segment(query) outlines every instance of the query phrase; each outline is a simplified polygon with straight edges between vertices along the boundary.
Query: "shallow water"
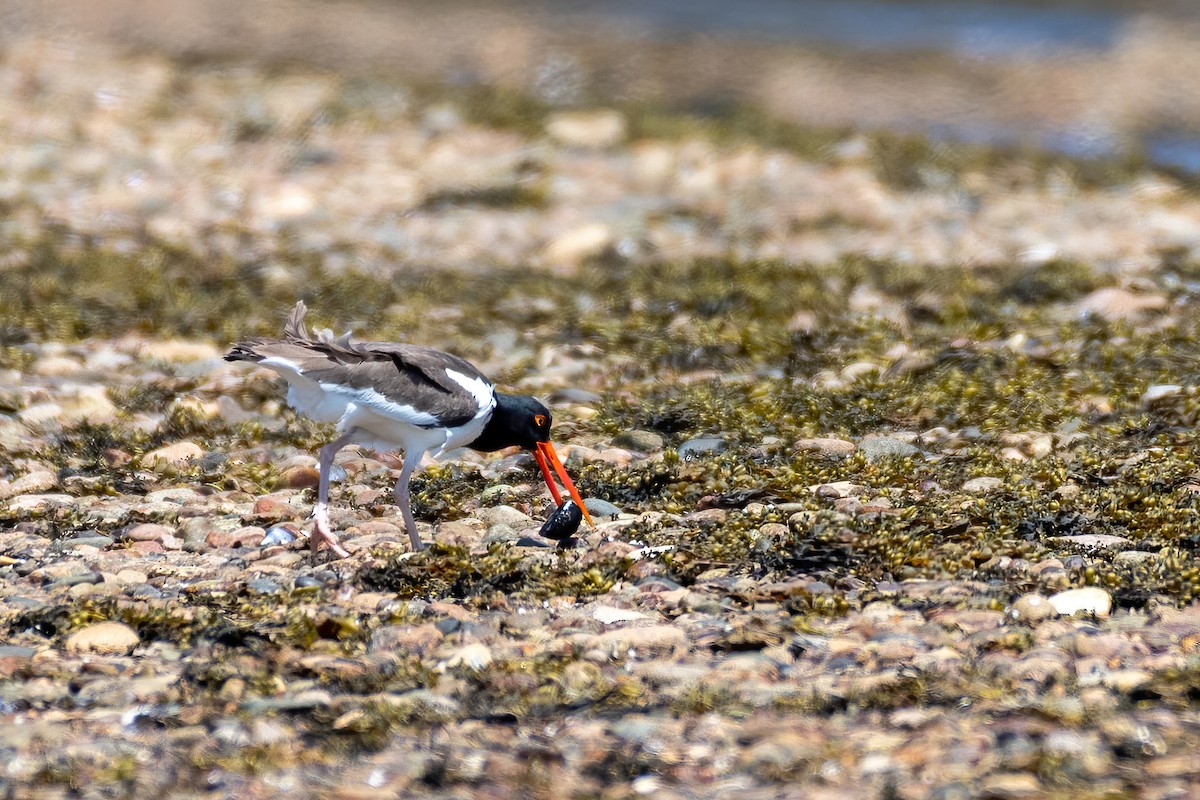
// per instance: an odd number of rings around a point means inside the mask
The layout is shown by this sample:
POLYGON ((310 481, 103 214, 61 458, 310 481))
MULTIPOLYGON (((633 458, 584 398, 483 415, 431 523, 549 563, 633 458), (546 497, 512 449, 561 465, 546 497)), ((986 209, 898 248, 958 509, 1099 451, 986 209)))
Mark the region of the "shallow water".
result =
POLYGON ((569 17, 595 18, 627 25, 646 35, 669 38, 694 35, 733 36, 867 49, 900 50, 943 50, 976 57, 1065 48, 1111 48, 1130 15, 1115 10, 1078 7, 1051 8, 987 2, 882 2, 875 0, 756 0, 732 4, 718 0, 614 0, 601 4, 576 1, 543 5, 543 10, 569 17))

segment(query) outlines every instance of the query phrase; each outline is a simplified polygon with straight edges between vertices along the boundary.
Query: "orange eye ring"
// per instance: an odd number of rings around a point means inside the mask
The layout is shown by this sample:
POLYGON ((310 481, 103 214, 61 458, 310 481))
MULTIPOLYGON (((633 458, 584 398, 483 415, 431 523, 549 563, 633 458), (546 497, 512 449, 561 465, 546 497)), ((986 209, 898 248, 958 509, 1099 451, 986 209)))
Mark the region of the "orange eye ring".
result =
POLYGON ((545 415, 537 414, 534 418, 535 425, 539 428, 544 428, 547 424, 547 419, 545 415))

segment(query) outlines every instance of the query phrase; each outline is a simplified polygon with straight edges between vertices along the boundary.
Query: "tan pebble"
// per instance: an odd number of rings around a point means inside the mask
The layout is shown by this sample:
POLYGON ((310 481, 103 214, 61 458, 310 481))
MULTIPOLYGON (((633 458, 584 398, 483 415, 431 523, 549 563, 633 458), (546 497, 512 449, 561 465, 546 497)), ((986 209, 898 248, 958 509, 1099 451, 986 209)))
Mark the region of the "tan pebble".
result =
POLYGON ((137 355, 144 360, 152 360, 178 362, 189 362, 216 359, 221 355, 221 351, 214 345, 208 342, 179 340, 161 340, 146 342, 139 349, 137 355))
POLYGON ((141 461, 144 466, 155 469, 170 466, 179 466, 203 457, 205 451, 196 443, 188 441, 179 442, 148 452, 142 456, 141 461))
POLYGON ((436 649, 444 641, 444 636, 433 623, 419 625, 393 625, 382 627, 372 634, 369 647, 370 652, 391 651, 407 655, 424 656, 436 649))
POLYGON ((48 401, 29 406, 17 413, 17 418, 28 427, 35 429, 49 427, 60 422, 64 416, 64 408, 57 403, 48 401))
POLYGON ((146 574, 134 569, 122 569, 115 574, 115 582, 123 585, 142 584, 147 583, 149 579, 146 574))
POLYGON ((588 258, 598 255, 610 246, 613 240, 613 233, 607 225, 597 222, 592 222, 563 233, 549 242, 542 252, 542 258, 548 265, 563 267, 575 267, 588 258))
POLYGON ((314 468, 307 466, 293 466, 283 471, 280 480, 281 485, 294 489, 317 488, 319 484, 319 472, 314 468))
POLYGON ((246 688, 246 683, 244 679, 237 677, 232 677, 225 681, 220 690, 219 697, 228 702, 234 702, 239 701, 243 698, 246 688))
POLYGON ((75 359, 64 356, 49 356, 37 360, 32 366, 31 370, 33 374, 46 377, 63 376, 75 374, 82 369, 82 364, 75 359))
POLYGON ((978 477, 966 481, 962 486, 962 491, 970 493, 988 493, 1000 489, 1003 483, 1000 478, 992 477, 978 477))
POLYGON ((1026 623, 1035 624, 1057 615, 1057 613, 1046 597, 1037 593, 1028 593, 1017 599, 1010 608, 1009 612, 1012 617, 1026 623))
POLYGON ((801 438, 795 442, 793 446, 796 451, 810 451, 832 456, 837 455, 850 455, 855 451, 856 445, 852 442, 838 438, 830 437, 801 438))
POLYGON ((589 149, 602 149, 611 147, 622 142, 626 135, 626 119, 620 112, 606 109, 581 111, 565 111, 551 115, 546 124, 546 132, 551 138, 564 145, 589 149))
POLYGON ((438 665, 437 671, 441 672, 458 668, 464 668, 475 671, 482 670, 490 666, 493 660, 491 649, 485 644, 476 642, 464 646, 456 650, 449 659, 438 665))
POLYGON ((123 623, 114 621, 107 621, 94 624, 75 632, 68 637, 64 645, 67 652, 74 654, 126 654, 132 651, 140 642, 138 635, 131 627, 123 623))
POLYGON ((1145 670, 1135 669, 1122 669, 1110 672, 1103 678, 1103 684, 1112 688, 1121 693, 1130 693, 1147 684, 1153 679, 1153 675, 1145 670))
POLYGON ((598 415, 600 411, 587 406, 577 405, 566 408, 566 412, 581 420, 590 420, 598 415))
POLYGON ((1200 774, 1200 761, 1192 753, 1157 758, 1151 761, 1146 766, 1147 773, 1152 776, 1163 778, 1178 778, 1200 774))
POLYGON ((819 497, 831 499, 843 498, 862 495, 868 491, 868 487, 847 481, 840 481, 831 483, 811 485, 807 487, 819 497))
POLYGON ((991 775, 984 779, 981 788, 981 797, 993 800, 1005 800, 1039 796, 1042 792, 1042 787, 1036 776, 1028 773, 1001 773, 991 775))
POLYGON ((1053 438, 1048 434, 1043 434, 1035 437, 1025 445, 1024 450, 1030 457, 1037 458, 1042 458, 1050 455, 1053 451, 1053 438))
POLYGON ((20 495, 45 493, 58 486, 57 476, 51 471, 39 470, 25 475, 10 483, 0 483, 0 499, 20 495))
POLYGON ((162 541, 164 537, 169 536, 174 534, 174 529, 164 525, 149 523, 144 523, 135 526, 125 531, 124 538, 131 541, 162 541))
POLYGON ((1078 308, 1080 312, 1093 315, 1109 321, 1136 321, 1149 312, 1157 311, 1166 307, 1167 301, 1164 296, 1157 294, 1135 294, 1125 289, 1114 287, 1107 287, 1096 290, 1079 301, 1078 308))
POLYGON ((625 658, 632 650, 639 657, 650 657, 675 654, 687 649, 687 637, 680 629, 669 625, 654 625, 649 627, 627 628, 606 632, 593 637, 587 642, 587 649, 600 651, 610 658, 625 658))
POLYGON ((457 546, 478 544, 482 537, 480 532, 466 523, 458 521, 447 521, 439 524, 435 537, 438 542, 442 544, 457 546))
POLYGON ((862 361, 849 364, 841 370, 840 376, 845 383, 852 383, 868 375, 877 374, 882 369, 879 365, 871 362, 862 361))

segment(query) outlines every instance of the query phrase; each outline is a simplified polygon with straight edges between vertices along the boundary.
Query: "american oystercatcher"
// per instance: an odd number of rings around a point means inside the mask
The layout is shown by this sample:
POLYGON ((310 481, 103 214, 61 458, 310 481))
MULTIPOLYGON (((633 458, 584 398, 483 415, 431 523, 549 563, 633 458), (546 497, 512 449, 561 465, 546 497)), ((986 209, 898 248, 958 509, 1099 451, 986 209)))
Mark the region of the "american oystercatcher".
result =
POLYGON ((393 493, 414 549, 423 549, 410 504, 409 481, 427 451, 436 456, 462 445, 486 453, 515 445, 532 451, 557 507, 563 503, 550 466, 589 522, 593 524, 576 489, 550 443, 551 412, 532 396, 498 393, 490 380, 468 361, 433 348, 401 343, 351 341, 349 333, 336 339, 327 330, 311 338, 304 323, 306 304, 297 302, 286 323, 282 339, 251 339, 235 344, 224 358, 229 361, 250 361, 270 368, 288 381, 287 404, 317 422, 336 422, 337 438, 320 449, 318 498, 314 511, 313 551, 325 543, 341 558, 349 555, 328 525, 329 477, 336 453, 348 444, 360 444, 379 451, 403 450, 403 465, 393 493))

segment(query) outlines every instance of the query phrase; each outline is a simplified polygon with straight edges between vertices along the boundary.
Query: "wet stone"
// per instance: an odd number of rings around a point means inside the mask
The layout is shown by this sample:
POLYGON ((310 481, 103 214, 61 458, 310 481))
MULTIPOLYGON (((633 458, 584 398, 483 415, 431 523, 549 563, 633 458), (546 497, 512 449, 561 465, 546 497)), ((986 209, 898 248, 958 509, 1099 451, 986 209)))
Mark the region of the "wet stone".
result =
POLYGON ((661 434, 653 431, 641 430, 631 430, 620 433, 612 439, 613 445, 635 451, 647 453, 661 450, 664 445, 664 440, 661 434))
POLYGON ((679 446, 678 453, 680 459, 686 462, 709 456, 717 455, 725 451, 728 447, 728 443, 723 438, 707 437, 690 439, 679 446))
POLYGON ((109 621, 94 624, 73 633, 66 640, 64 646, 67 652, 75 654, 93 653, 98 654, 126 654, 139 644, 140 640, 136 632, 129 626, 120 622, 109 621))
POLYGON ((78 536, 65 539, 59 540, 58 544, 65 548, 69 548, 85 546, 100 548, 105 548, 112 544, 114 540, 106 536, 95 535, 93 536, 78 536))
POLYGON ((1081 612, 1101 616, 1107 616, 1112 608, 1112 599, 1110 593, 1096 587, 1066 590, 1052 596, 1047 600, 1059 615, 1068 616, 1081 612))
POLYGON ((919 449, 912 444, 893 437, 883 436, 869 436, 861 440, 858 444, 858 449, 868 461, 872 461, 888 457, 909 457, 919 453, 919 449))
POLYGON ((599 520, 607 518, 614 518, 620 515, 622 512, 620 508, 612 503, 602 499, 589 497, 584 499, 584 504, 588 511, 594 519, 599 520))
POLYGON ((285 590, 283 586, 272 580, 259 578, 251 580, 246 583, 247 592, 253 595, 269 595, 282 594, 285 590))

